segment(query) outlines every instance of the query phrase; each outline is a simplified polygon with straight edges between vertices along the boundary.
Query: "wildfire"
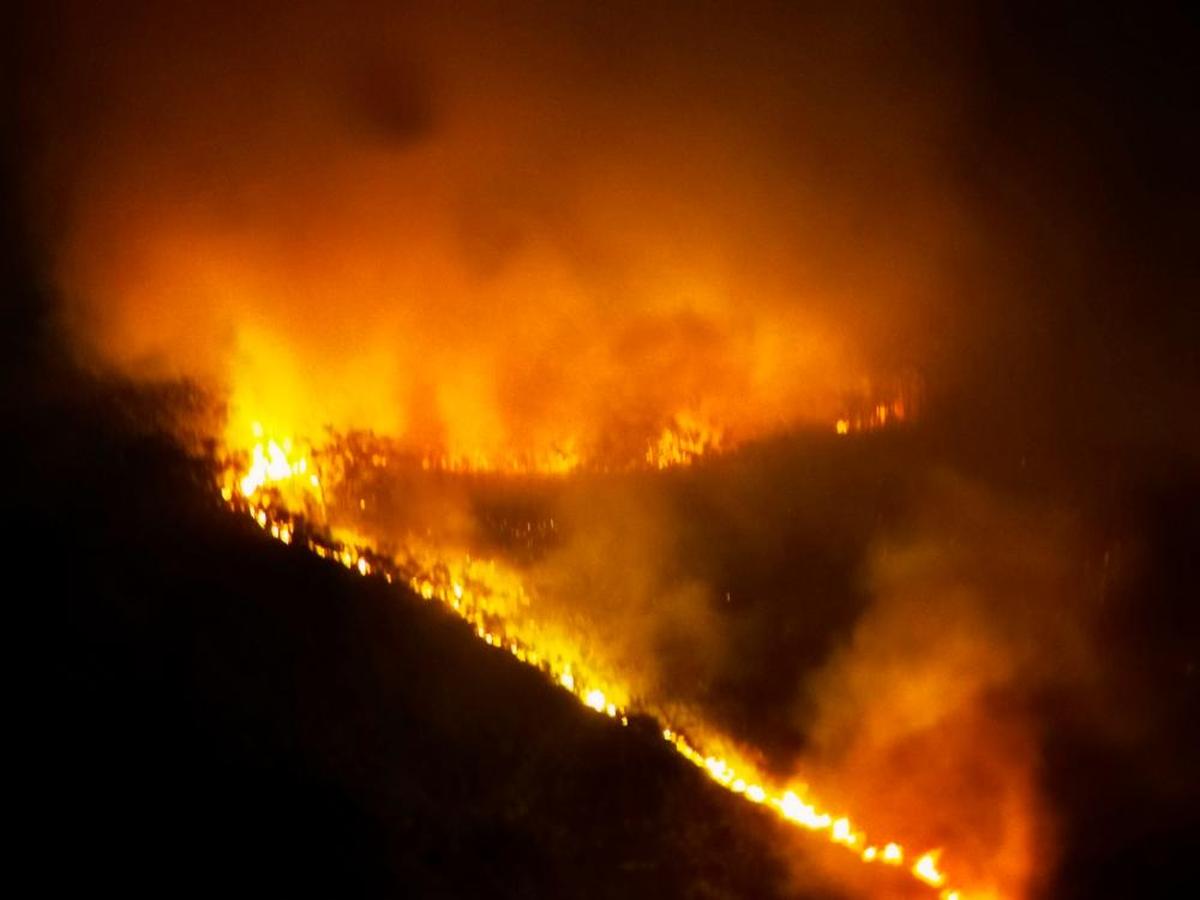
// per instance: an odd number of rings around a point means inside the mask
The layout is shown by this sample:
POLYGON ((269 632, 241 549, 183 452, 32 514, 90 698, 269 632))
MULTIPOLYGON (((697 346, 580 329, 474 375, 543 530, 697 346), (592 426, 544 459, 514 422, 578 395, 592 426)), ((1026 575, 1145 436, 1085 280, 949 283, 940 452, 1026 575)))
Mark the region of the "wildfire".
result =
MULTIPOLYGON (((404 553, 389 557, 371 548, 371 542, 355 534, 335 534, 312 527, 302 510, 319 515, 324 499, 319 467, 292 439, 270 439, 256 426, 248 462, 231 462, 220 475, 221 496, 236 511, 248 515, 271 537, 287 545, 300 540, 308 550, 363 576, 383 577, 387 582, 404 582, 422 599, 437 603, 468 623, 481 641, 538 670, 593 711, 628 726, 632 713, 659 719, 663 740, 716 784, 748 802, 774 810, 784 822, 820 835, 856 854, 863 863, 902 868, 908 855, 900 843, 874 841, 848 817, 823 808, 804 785, 773 784, 747 764, 705 751, 671 723, 656 708, 637 702, 612 674, 601 672, 565 637, 513 613, 529 605, 519 575, 495 561, 445 553, 431 546, 409 546, 404 553)), ((940 867, 940 849, 918 855, 909 870, 914 879, 938 891, 938 900, 967 900, 960 890, 948 887, 948 877, 940 867)), ((681 454, 680 464, 687 464, 689 447, 702 452, 720 441, 709 436, 696 442, 666 443, 681 454)), ((666 457, 647 454, 647 461, 657 465, 666 457)))

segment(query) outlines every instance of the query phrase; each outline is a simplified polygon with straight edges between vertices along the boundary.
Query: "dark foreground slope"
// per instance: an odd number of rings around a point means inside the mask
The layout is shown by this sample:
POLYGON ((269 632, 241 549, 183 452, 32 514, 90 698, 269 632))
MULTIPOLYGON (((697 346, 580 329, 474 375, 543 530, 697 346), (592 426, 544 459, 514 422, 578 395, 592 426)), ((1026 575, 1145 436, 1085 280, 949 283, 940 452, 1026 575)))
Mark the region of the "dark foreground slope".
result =
POLYGON ((832 890, 795 873, 808 852, 829 852, 727 797, 670 754, 644 722, 624 729, 582 708, 535 673, 477 642, 460 622, 381 581, 357 578, 296 548, 281 547, 222 509, 205 472, 149 426, 168 398, 136 394, 66 374, 33 378, 8 398, 9 415, 22 438, 11 461, 4 516, 17 530, 7 592, 10 605, 34 611, 40 622, 20 684, 34 716, 21 741, 34 754, 21 779, 31 801, 26 831, 38 845, 36 868, 47 892, 119 890, 125 896, 229 894, 462 897, 706 897, 835 896, 832 890))

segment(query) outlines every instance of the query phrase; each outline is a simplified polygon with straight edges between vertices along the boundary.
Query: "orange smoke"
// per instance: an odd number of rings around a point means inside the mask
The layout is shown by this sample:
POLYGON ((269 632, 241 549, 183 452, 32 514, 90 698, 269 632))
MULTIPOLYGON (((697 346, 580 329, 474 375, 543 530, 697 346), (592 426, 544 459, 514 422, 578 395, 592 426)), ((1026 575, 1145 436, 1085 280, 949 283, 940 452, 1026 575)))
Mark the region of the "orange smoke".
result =
POLYGON ((944 473, 927 481, 920 514, 907 535, 879 543, 872 562, 873 605, 858 619, 852 636, 813 681, 817 712, 810 766, 818 766, 844 802, 869 810, 869 825, 887 830, 903 828, 919 843, 944 849, 962 883, 978 887, 981 896, 1018 897, 1033 896, 1055 863, 1055 822, 1040 796, 1038 736, 1027 704, 1030 688, 1076 677, 1093 667, 1081 625, 1083 596, 1071 570, 1079 536, 1068 518, 1031 504, 1004 499, 956 477, 944 473))
POLYGON ((738 442, 800 423, 828 425, 845 412, 845 395, 872 395, 871 380, 919 360, 922 309, 942 292, 939 256, 953 244, 954 203, 918 186, 935 181, 938 140, 945 130, 935 109, 886 103, 875 90, 897 68, 941 91, 944 77, 915 54, 878 49, 846 21, 825 22, 827 43, 810 47, 836 79, 781 84, 773 64, 798 49, 767 31, 720 20, 728 62, 683 58, 642 45, 672 35, 680 21, 649 19, 623 38, 636 50, 622 74, 603 70, 615 48, 597 45, 563 12, 420 14, 367 5, 350 17, 333 7, 285 16, 239 10, 236 30, 218 16, 157 7, 118 27, 81 8, 64 17, 64 31, 46 37, 58 55, 39 96, 38 120, 50 138, 37 183, 38 210, 52 209, 51 255, 68 327, 86 356, 132 373, 197 379, 228 394, 231 411, 227 439, 248 448, 251 421, 291 436, 367 430, 397 438, 435 464, 451 468, 548 469, 691 458, 699 448, 738 442), (889 128, 864 140, 885 107, 889 128))

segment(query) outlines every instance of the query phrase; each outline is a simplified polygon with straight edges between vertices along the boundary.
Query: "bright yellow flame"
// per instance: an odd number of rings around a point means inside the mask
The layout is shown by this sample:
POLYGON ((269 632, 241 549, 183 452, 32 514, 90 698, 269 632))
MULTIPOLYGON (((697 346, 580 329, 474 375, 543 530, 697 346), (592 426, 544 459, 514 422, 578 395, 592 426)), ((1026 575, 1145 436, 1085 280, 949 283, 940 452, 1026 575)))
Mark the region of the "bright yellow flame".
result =
POLYGON ((820 812, 812 805, 803 801, 793 792, 789 790, 784 793, 780 801, 779 806, 784 817, 812 830, 824 830, 829 828, 833 820, 829 814, 820 812))
POLYGON ((940 851, 930 851, 921 856, 913 868, 913 872, 916 877, 935 887, 939 887, 943 885, 946 879, 944 874, 938 869, 937 862, 940 851))
POLYGON ((856 844, 857 838, 852 829, 849 821, 846 817, 842 817, 834 821, 832 828, 832 839, 836 842, 851 845, 856 844))
MULTIPOLYGON (((290 441, 285 441, 282 446, 274 440, 269 440, 265 446, 260 442, 255 444, 249 471, 240 479, 239 486, 243 496, 249 498, 265 485, 275 483, 305 474, 307 470, 307 459, 302 457, 294 462, 288 458, 291 450, 290 441)), ((312 475, 312 485, 316 485, 316 476, 312 475)))

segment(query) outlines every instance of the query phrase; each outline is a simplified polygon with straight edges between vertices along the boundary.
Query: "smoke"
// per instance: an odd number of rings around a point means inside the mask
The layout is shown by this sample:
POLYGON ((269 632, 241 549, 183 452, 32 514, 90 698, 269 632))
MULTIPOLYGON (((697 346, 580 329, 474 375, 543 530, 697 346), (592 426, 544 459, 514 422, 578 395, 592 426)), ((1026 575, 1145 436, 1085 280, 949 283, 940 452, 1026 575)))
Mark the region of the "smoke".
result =
MULTIPOLYGON (((664 475, 633 473, 499 487, 459 482, 455 514, 420 523, 411 504, 367 497, 382 512, 354 529, 387 547, 438 529, 443 544, 477 556, 503 558, 519 575, 528 599, 507 618, 536 626, 545 648, 559 641, 592 670, 614 679, 619 701, 659 710, 710 752, 748 763, 778 784, 808 783, 821 807, 847 815, 870 835, 900 839, 910 851, 941 847, 956 884, 980 896, 1037 897, 1057 860, 1058 814, 1047 799, 1042 761, 1047 696, 1110 723, 1094 621, 1115 573, 1093 567, 1097 534, 1057 494, 1014 491, 926 461, 928 449, 910 435, 855 443, 831 436, 795 441, 664 475)), ((880 886, 839 868, 834 876, 870 894, 880 886)))
POLYGON ((540 614, 563 617, 572 625, 580 643, 602 657, 605 669, 628 679, 634 697, 654 703, 684 700, 701 692, 718 672, 723 657, 723 635, 713 588, 689 562, 680 544, 681 528, 669 504, 669 495, 641 484, 616 483, 594 490, 574 491, 556 506, 556 519, 569 529, 566 539, 533 566, 528 581, 544 605, 540 614))
POLYGON ((999 896, 1027 896, 1053 868, 1055 820, 1040 795, 1038 697, 1054 688, 1082 697, 1095 677, 1089 587, 1082 568, 1082 536, 1072 518, 1045 501, 1017 500, 952 474, 935 472, 922 479, 922 497, 902 532, 875 540, 867 562, 872 600, 843 644, 810 681, 816 712, 810 732, 810 763, 845 790, 846 803, 876 812, 885 828, 909 828, 923 846, 945 847, 966 883, 987 885, 999 896))
POLYGON ((962 251, 961 211, 940 170, 952 149, 955 58, 931 51, 923 29, 893 12, 866 28, 852 17, 828 12, 701 10, 680 6, 471 4, 446 10, 376 4, 217 8, 135 3, 118 12, 68 4, 41 34, 43 69, 30 105, 41 149, 29 186, 66 328, 84 358, 140 376, 194 378, 229 394, 239 438, 255 419, 279 434, 364 429, 404 439, 418 449, 484 465, 549 456, 623 457, 684 414, 740 440, 803 421, 831 422, 844 396, 928 357, 929 316, 945 304, 947 258, 962 251))

